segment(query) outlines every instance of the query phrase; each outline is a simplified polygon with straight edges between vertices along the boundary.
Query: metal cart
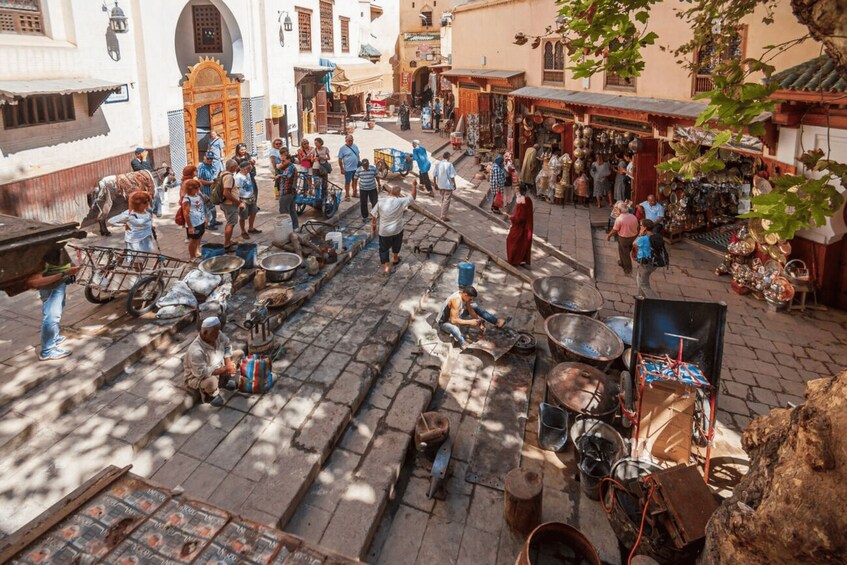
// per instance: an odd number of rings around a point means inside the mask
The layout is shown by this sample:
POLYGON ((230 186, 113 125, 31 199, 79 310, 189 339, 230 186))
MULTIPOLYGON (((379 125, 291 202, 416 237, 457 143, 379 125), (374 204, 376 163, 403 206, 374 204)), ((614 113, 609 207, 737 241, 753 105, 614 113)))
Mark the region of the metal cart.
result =
POLYGON ((297 192, 295 198, 295 210, 298 215, 304 213, 308 206, 321 210, 327 219, 331 218, 340 206, 342 190, 339 186, 332 182, 327 180, 323 176, 307 174, 298 174, 297 179, 297 192), (327 187, 323 188, 326 181, 327 187))
POLYGON ((385 179, 391 173, 395 173, 405 177, 412 171, 413 162, 411 153, 404 152, 393 148, 374 149, 374 162, 380 178, 385 179))

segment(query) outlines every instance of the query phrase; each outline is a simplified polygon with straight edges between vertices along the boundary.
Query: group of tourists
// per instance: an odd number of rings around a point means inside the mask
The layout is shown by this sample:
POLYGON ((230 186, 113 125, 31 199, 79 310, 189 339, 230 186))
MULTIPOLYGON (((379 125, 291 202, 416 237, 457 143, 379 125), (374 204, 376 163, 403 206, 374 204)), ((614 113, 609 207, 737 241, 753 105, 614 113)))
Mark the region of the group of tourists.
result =
POLYGON ((616 203, 614 222, 607 236, 607 241, 616 236, 619 255, 618 264, 626 275, 632 274, 634 260, 637 267, 636 278, 638 295, 654 299, 658 296, 650 285, 650 277, 658 267, 668 267, 668 256, 662 233, 664 214, 663 206, 656 201, 655 195, 651 194, 634 210, 629 200, 621 200, 616 203))

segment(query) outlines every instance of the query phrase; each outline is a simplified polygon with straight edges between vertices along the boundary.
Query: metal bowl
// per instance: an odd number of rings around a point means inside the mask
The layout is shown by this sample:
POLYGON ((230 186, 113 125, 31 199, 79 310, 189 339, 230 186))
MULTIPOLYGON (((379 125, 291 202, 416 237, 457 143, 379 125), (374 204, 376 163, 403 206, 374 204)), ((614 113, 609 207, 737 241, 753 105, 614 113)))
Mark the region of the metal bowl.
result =
POLYGON ((268 280, 272 282, 282 282, 287 281, 293 278, 297 269, 302 263, 302 259, 298 254, 284 253, 276 253, 266 256, 259 260, 259 266, 266 271, 268 280))
POLYGON ((632 339, 634 322, 633 318, 625 316, 613 316, 603 319, 604 323, 614 332, 618 335, 626 346, 632 346, 632 339))
POLYGON ((203 260, 198 266, 199 269, 207 273, 222 275, 233 273, 240 270, 245 265, 245 260, 237 256, 231 255, 221 255, 203 260))
POLYGON ((532 289, 537 309, 544 318, 560 313, 574 313, 593 317, 603 306, 603 298, 600 292, 592 286, 578 281, 574 278, 568 278, 557 276, 552 276, 535 279, 532 284, 532 289))
POLYGON ((558 363, 572 361, 584 363, 602 368, 616 359, 623 353, 624 345, 620 337, 600 321, 582 315, 561 313, 553 315, 545 320, 545 330, 550 348, 554 358, 558 363))

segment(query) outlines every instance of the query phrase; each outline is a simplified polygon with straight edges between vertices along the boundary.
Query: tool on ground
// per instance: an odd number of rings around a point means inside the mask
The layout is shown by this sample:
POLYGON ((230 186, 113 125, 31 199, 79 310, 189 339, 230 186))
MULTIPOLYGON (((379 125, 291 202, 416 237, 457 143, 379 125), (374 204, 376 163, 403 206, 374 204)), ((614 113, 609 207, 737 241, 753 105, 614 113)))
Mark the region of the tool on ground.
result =
POLYGON ((436 455, 437 451, 449 435, 449 430, 450 424, 449 419, 445 416, 436 412, 426 412, 420 414, 416 423, 415 430, 415 444, 417 451, 425 454, 429 459, 433 459, 436 455))
POLYGON ((248 314, 244 322, 244 328, 250 332, 250 336, 248 340, 248 352, 251 354, 268 353, 274 348, 274 335, 271 330, 269 320, 270 316, 267 303, 266 301, 257 301, 254 305, 254 307, 248 314))
POLYGON ((435 247, 436 243, 430 242, 421 242, 414 245, 413 248, 413 253, 416 254, 425 253, 428 260, 430 255, 434 255, 451 256, 453 253, 448 253, 436 250, 435 247))
POLYGON ((443 485, 448 473, 449 466, 452 455, 452 438, 448 436, 446 440, 439 449, 432 466, 430 488, 427 494, 428 499, 432 499, 443 485))

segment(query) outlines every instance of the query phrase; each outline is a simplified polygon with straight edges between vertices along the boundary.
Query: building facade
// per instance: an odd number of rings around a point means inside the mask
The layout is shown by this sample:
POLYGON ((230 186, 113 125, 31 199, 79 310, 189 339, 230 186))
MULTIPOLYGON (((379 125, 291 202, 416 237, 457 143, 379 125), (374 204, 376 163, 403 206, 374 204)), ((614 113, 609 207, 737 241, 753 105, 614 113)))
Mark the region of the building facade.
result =
POLYGON ((51 221, 80 221, 89 211, 87 196, 103 176, 127 172, 134 147, 148 148, 156 164, 167 162, 178 171, 186 164, 198 162, 213 129, 220 133, 229 155, 243 141, 255 155, 266 140, 277 135, 293 140, 302 129, 303 112, 309 102, 299 85, 313 78, 316 85, 311 91, 340 92, 366 84, 379 88, 382 71, 370 60, 359 57, 362 39, 382 12, 378 5, 355 0, 118 0, 107 5, 87 0, 0 0, 0 213, 51 221), (355 78, 333 84, 348 68, 355 78))
MULTIPOLYGON (((727 57, 758 57, 776 36, 783 40, 805 36, 808 30, 797 22, 787 1, 776 4, 773 25, 763 25, 764 10, 751 16, 728 53, 702 51, 697 55, 695 75, 677 64, 673 54, 659 46, 676 46, 686 41, 686 30, 674 13, 683 4, 663 1, 651 9, 650 27, 661 37, 657 43, 642 50, 646 65, 640 77, 628 80, 604 72, 585 79, 575 79, 567 68, 570 64, 562 42, 544 31, 556 22, 556 4, 547 0, 479 0, 452 8, 452 69, 443 74, 453 83, 458 115, 466 115, 466 138, 478 145, 512 151, 519 157, 528 146, 538 143, 547 151, 558 150, 573 156, 572 178, 591 167, 583 156, 599 142, 608 149, 606 159, 613 157, 622 140, 637 138, 639 150, 635 154, 633 198, 638 203, 653 193, 667 203, 667 184, 658 175, 655 166, 673 155, 667 141, 683 138, 706 139, 693 124, 706 105, 694 97, 712 88, 711 73, 716 63, 727 57), (515 33, 544 37, 537 49, 513 44, 515 33)), ((814 95, 794 92, 778 114, 765 121, 767 134, 725 152, 728 171, 738 167, 749 185, 752 172, 764 167, 771 173, 804 171, 798 159, 802 149, 825 148, 836 160, 847 161, 847 128, 833 117, 835 102, 830 100, 804 115, 797 104, 813 102, 814 95), (830 112, 830 127, 827 133, 820 115, 830 112)), ((843 242, 847 227, 842 209, 825 226, 800 233, 794 253, 815 266, 825 302, 847 307, 847 253, 843 242)), ((809 40, 769 60, 779 71, 803 65, 820 55, 820 44, 809 40)), ((706 209, 702 223, 678 226, 680 230, 698 231, 724 220, 706 209)), ((821 81, 828 89, 836 82, 821 81)))

